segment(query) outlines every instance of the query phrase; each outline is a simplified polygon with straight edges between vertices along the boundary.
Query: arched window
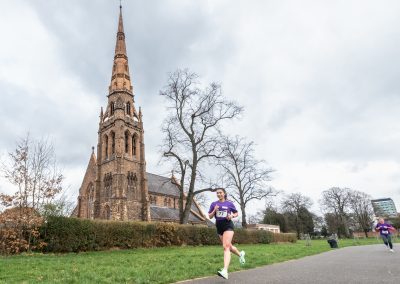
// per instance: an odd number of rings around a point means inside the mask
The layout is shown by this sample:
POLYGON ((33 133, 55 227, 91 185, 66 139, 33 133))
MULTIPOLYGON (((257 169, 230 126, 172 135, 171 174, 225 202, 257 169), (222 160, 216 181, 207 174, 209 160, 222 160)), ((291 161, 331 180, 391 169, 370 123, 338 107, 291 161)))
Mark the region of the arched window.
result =
POLYGON ((104 184, 105 193, 107 198, 110 198, 112 195, 112 174, 110 173, 106 173, 103 180, 104 184))
POLYGON ((111 211, 109 206, 107 205, 106 204, 104 211, 105 209, 104 215, 105 219, 110 220, 111 218, 111 211))
POLYGON ((114 102, 111 102, 110 107, 110 111, 111 115, 113 115, 115 110, 115 106, 114 102))
POLYGON ((136 174, 132 172, 128 172, 127 176, 128 192, 134 192, 137 186, 137 179, 136 174))
POLYGON ((129 136, 130 136, 128 131, 126 131, 125 134, 125 153, 127 153, 128 155, 129 151, 129 136))
POLYGON ((172 207, 172 205, 171 198, 168 198, 168 207, 172 207))
POLYGON ((104 144, 105 154, 104 152, 105 159, 108 159, 108 137, 109 136, 105 135, 104 140, 104 144))
POLYGON ((129 116, 131 113, 131 107, 129 101, 126 105, 126 112, 129 116))
POLYGON ((164 198, 164 206, 167 207, 168 205, 168 199, 166 198, 164 198))
POLYGON ((113 132, 111 132, 111 138, 112 142, 111 140, 112 145, 111 154, 115 154, 115 133, 113 132))
POLYGON ((133 135, 132 138, 132 155, 135 156, 136 156, 136 135, 133 135))
POLYGON ((89 219, 93 219, 94 215, 94 187, 92 183, 90 183, 88 187, 87 194, 88 202, 87 207, 88 213, 87 211, 87 216, 89 219))

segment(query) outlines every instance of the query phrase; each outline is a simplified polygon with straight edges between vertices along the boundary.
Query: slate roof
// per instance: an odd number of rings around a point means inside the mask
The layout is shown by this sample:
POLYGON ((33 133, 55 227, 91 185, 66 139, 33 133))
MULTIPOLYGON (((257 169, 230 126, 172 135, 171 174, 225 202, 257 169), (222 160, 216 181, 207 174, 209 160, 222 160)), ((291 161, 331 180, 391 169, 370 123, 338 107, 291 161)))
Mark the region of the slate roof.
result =
MULTIPOLYGON (((147 173, 148 184, 148 188, 149 194, 154 193, 173 196, 179 198, 179 191, 178 186, 171 182, 171 178, 169 178, 150 173, 147 173)), ((203 214, 196 205, 192 202, 191 210, 195 212, 201 216, 203 216, 203 214)), ((161 213, 161 210, 159 210, 159 214, 165 214, 159 216, 166 216, 164 217, 159 217, 162 219, 168 219, 173 216, 170 214, 175 214, 175 213, 167 212, 161 213)), ((179 213, 178 209, 171 209, 176 210, 176 218, 172 218, 174 219, 179 220, 179 213)), ((200 220, 191 213, 191 217, 193 215, 196 220, 200 220)), ((153 213, 151 210, 151 216, 153 219, 153 213)), ((163 206, 158 208, 164 208, 163 206)))
POLYGON ((149 173, 147 173, 148 185, 148 189, 149 193, 158 193, 164 195, 169 195, 177 197, 179 197, 179 191, 176 185, 172 183, 170 178, 165 177, 149 173))
MULTIPOLYGON (((175 221, 179 220, 179 210, 177 209, 172 208, 162 207, 151 205, 150 208, 151 219, 154 220, 160 220, 164 221, 168 220, 175 221)), ((189 222, 202 223, 206 222, 198 218, 193 214, 191 213, 189 216, 189 222)))

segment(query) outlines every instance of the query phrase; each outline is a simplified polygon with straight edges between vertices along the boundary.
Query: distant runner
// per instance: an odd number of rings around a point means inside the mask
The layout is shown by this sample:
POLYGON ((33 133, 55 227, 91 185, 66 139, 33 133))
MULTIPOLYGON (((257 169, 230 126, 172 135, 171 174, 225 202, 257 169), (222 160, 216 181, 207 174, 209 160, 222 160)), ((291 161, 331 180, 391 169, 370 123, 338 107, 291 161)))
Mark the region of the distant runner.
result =
POLYGON ((224 249, 224 268, 220 270, 217 274, 223 278, 228 279, 228 269, 230 262, 231 256, 231 252, 239 256, 239 261, 242 266, 245 262, 245 252, 243 251, 239 252, 237 248, 231 244, 234 233, 234 225, 231 219, 237 217, 238 213, 234 205, 231 201, 227 200, 227 195, 225 189, 220 188, 216 192, 219 201, 213 202, 210 207, 209 212, 209 217, 211 220, 214 216, 216 220, 216 226, 218 234, 224 249))
POLYGON ((375 230, 380 232, 380 235, 383 240, 384 244, 389 248, 391 252, 394 252, 391 237, 391 231, 395 231, 395 228, 391 225, 385 222, 383 218, 380 218, 377 225, 376 224, 375 230))

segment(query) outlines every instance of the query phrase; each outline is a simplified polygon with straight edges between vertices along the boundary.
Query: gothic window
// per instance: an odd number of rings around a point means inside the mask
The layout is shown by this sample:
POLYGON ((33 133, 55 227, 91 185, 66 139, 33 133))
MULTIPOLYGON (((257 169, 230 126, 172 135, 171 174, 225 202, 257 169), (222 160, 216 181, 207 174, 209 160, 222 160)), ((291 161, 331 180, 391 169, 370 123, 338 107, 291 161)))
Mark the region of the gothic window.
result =
POLYGON ((164 198, 164 206, 167 207, 168 205, 168 199, 166 198, 164 198))
POLYGON ((113 115, 115 110, 115 106, 114 102, 111 102, 110 107, 110 111, 112 116, 113 115))
POLYGON ((106 204, 104 211, 104 217, 105 219, 110 220, 111 218, 111 211, 109 206, 107 205, 106 204))
POLYGON ((93 219, 94 215, 94 187, 92 183, 90 183, 88 187, 87 194, 88 202, 87 207, 88 213, 87 211, 87 216, 89 219, 93 219))
POLYGON ((131 113, 131 107, 129 101, 126 105, 126 112, 129 116, 131 113))
POLYGON ((172 207, 171 200, 172 199, 168 198, 168 207, 172 207))
POLYGON ((132 155, 135 156, 136 156, 136 135, 133 135, 132 138, 132 155))
POLYGON ((109 136, 105 135, 104 140, 104 144, 105 154, 104 152, 105 159, 108 159, 108 137, 109 136))
POLYGON ((137 190, 135 190, 137 186, 137 179, 136 174, 132 172, 128 172, 127 178, 128 188, 127 187, 129 193, 130 192, 134 192, 137 190))
POLYGON ((129 151, 129 136, 130 136, 128 131, 126 131, 125 134, 125 153, 127 153, 128 155, 129 151))
POLYGON ((150 196, 150 203, 152 204, 156 204, 156 196, 150 196))
POLYGON ((112 146, 111 153, 114 154, 115 154, 115 133, 113 132, 111 132, 111 138, 112 142, 111 140, 112 146))
POLYGON ((105 195, 108 199, 109 198, 112 196, 112 174, 110 173, 106 173, 104 177, 104 183, 105 195))

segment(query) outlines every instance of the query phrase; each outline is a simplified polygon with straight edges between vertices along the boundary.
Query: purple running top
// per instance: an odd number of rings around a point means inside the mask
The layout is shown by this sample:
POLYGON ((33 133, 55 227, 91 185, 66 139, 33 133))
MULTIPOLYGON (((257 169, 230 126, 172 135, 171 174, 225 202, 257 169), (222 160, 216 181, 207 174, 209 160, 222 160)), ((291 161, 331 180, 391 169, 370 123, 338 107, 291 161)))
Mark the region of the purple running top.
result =
POLYGON ((390 229, 394 230, 393 226, 387 223, 382 223, 384 224, 378 223, 375 228, 379 230, 380 231, 380 235, 388 235, 392 234, 390 233, 390 229))
POLYGON ((215 216, 216 221, 226 220, 228 215, 229 214, 238 212, 234 204, 230 201, 226 201, 220 202, 221 201, 216 201, 212 203, 211 204, 208 213, 210 213, 214 210, 215 206, 218 206, 215 216))

